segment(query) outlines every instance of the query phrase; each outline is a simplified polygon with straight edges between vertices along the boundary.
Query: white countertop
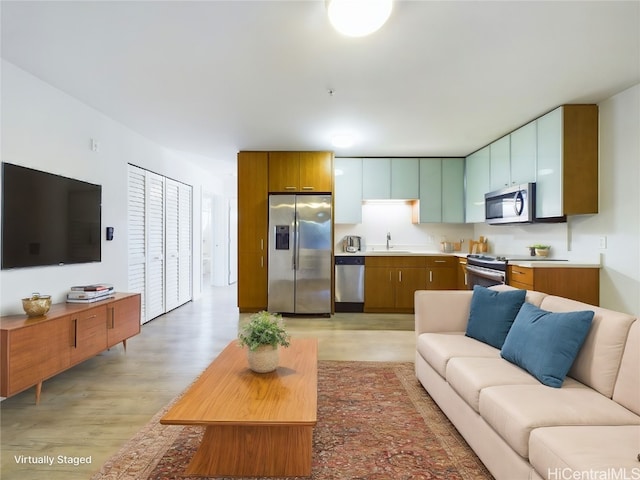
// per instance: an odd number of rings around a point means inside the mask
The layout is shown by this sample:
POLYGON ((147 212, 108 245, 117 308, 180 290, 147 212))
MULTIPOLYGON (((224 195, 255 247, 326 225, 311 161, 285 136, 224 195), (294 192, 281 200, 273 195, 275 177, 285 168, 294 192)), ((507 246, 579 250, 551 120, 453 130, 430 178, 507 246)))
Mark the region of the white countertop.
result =
MULTIPOLYGON (((454 256, 460 258, 466 258, 469 254, 466 252, 456 252, 446 253, 435 250, 413 250, 395 249, 391 249, 369 250, 362 252, 351 253, 347 252, 335 251, 334 256, 432 256, 454 256)), ((600 268, 601 264, 597 262, 581 260, 536 260, 534 261, 521 259, 508 262, 512 265, 531 268, 600 268)))

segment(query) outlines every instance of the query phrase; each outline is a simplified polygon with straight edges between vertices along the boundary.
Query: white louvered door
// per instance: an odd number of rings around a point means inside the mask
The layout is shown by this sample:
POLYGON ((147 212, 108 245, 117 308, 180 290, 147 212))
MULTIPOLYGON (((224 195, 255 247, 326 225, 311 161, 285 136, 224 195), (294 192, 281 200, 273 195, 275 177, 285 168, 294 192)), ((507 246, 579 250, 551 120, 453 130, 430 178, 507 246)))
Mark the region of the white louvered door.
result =
POLYGON ((146 197, 147 211, 147 260, 146 264, 147 270, 146 288, 147 296, 147 320, 152 319, 166 312, 165 305, 165 214, 164 210, 165 178, 151 172, 147 172, 147 193, 146 197))
POLYGON ((165 206, 166 220, 165 228, 166 236, 166 281, 165 285, 166 299, 166 309, 171 310, 180 305, 179 296, 179 243, 180 237, 179 220, 180 216, 179 207, 179 201, 180 183, 166 178, 165 206))
POLYGON ((179 214, 179 242, 178 255, 179 259, 178 276, 178 300, 180 305, 192 300, 192 197, 192 187, 185 184, 179 184, 179 206, 178 210, 179 214))
POLYGON ((192 187, 134 166, 129 165, 128 209, 129 247, 129 291, 142 294, 142 324, 191 300, 192 296, 192 222, 191 218, 192 202, 192 187))
POLYGON ((146 220, 146 195, 146 172, 136 167, 129 165, 128 178, 128 292, 141 293, 141 323, 147 322, 146 309, 146 220))

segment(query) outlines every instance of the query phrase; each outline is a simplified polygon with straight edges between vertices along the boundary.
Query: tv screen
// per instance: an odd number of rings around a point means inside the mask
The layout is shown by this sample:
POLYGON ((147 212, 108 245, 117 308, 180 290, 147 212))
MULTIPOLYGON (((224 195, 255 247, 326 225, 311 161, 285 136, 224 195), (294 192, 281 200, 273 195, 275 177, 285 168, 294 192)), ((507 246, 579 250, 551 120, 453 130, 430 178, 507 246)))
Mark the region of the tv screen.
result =
POLYGON ((38 266, 99 262, 101 258, 101 186, 8 163, 2 163, 2 269, 38 266))

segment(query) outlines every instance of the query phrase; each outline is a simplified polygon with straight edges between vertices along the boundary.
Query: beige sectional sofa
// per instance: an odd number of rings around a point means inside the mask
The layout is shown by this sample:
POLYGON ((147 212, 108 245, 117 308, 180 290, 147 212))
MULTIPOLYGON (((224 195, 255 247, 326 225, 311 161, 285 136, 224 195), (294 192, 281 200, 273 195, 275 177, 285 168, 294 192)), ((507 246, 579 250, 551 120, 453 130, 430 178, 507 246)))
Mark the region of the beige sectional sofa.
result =
MULTIPOLYGON (((588 334, 560 389, 544 385, 526 371, 501 357, 499 349, 465 335, 473 292, 469 291, 417 291, 415 297, 416 353, 415 366, 417 378, 466 440, 497 480, 534 479, 538 480, 607 479, 640 480, 640 322, 633 316, 534 291, 527 291, 526 301, 549 312, 594 311, 594 316, 588 334)), ((506 291, 512 287, 500 286, 491 289, 506 291)))

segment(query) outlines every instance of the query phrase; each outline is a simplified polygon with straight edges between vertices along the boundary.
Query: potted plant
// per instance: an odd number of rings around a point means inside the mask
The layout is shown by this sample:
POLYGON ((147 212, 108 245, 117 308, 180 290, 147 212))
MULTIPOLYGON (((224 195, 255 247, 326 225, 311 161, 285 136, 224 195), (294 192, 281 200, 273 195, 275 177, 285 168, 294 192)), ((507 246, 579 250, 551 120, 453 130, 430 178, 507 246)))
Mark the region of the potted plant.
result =
POLYGON ((279 359, 278 350, 279 346, 288 347, 289 345, 290 337, 285 328, 284 322, 280 314, 275 314, 265 311, 250 315, 248 322, 241 329, 238 336, 238 340, 240 345, 248 348, 248 359, 251 370, 260 373, 265 373, 273 371, 277 368, 279 359))
POLYGON ((535 244, 530 247, 529 248, 534 250, 536 256, 540 256, 544 257, 548 256, 550 248, 552 248, 548 245, 540 244, 535 244))

